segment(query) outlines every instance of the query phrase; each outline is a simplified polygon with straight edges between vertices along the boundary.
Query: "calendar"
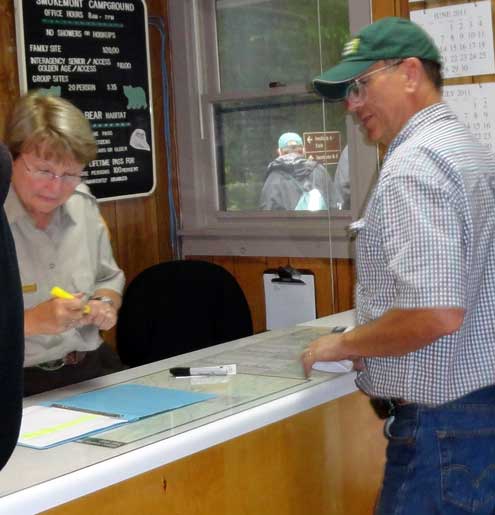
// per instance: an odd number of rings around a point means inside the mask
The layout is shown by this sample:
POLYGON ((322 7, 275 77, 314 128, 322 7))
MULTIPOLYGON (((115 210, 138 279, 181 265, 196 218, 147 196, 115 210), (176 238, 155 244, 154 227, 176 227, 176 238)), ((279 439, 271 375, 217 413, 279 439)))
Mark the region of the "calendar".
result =
POLYGON ((413 11, 409 14, 411 19, 429 33, 440 50, 443 61, 443 74, 445 78, 491 74, 495 73, 491 4, 490 0, 460 4, 443 7, 413 11))
POLYGON ((495 150, 495 83, 485 83, 481 84, 475 84, 446 86, 442 89, 445 102, 450 106, 459 119, 475 136, 482 144, 490 148, 492 151, 495 150))

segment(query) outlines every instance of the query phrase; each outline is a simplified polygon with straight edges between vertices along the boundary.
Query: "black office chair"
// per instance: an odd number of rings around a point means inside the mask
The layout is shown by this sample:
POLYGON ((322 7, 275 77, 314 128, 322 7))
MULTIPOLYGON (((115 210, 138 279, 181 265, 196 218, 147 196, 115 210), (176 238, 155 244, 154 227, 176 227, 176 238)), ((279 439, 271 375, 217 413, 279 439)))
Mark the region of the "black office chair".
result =
POLYGON ((203 261, 188 261, 184 260, 161 263, 146 269, 132 280, 124 294, 117 325, 117 349, 122 362, 130 366, 137 366, 254 334, 250 310, 242 290, 234 277, 226 270, 218 265, 203 261))

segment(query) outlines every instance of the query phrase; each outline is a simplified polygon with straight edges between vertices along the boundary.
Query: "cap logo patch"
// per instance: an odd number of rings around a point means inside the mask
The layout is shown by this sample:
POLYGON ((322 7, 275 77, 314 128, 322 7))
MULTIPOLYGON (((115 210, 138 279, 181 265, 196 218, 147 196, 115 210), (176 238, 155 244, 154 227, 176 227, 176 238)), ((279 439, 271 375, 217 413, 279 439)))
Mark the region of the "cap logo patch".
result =
POLYGON ((358 38, 353 38, 353 39, 347 42, 344 47, 342 53, 342 57, 346 57, 350 55, 354 54, 358 51, 360 43, 360 39, 358 38))

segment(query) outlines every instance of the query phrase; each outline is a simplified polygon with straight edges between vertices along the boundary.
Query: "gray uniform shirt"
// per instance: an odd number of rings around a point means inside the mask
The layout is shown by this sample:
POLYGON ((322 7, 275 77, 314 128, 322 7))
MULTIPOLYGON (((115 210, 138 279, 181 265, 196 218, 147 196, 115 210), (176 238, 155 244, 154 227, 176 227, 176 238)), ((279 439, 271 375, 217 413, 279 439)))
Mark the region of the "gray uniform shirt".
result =
MULTIPOLYGON (((125 280, 123 271, 118 267, 113 257, 107 228, 100 214, 96 200, 82 183, 64 205, 58 208, 50 225, 44 230, 37 229, 32 219, 22 205, 11 186, 5 204, 5 209, 15 242, 23 289, 24 307, 29 309, 51 298, 50 291, 53 286, 59 286, 70 292, 83 292, 90 294, 101 288, 110 289, 122 294, 125 280)), ((97 326, 89 325, 56 335, 41 335, 25 338, 25 367, 60 358, 73 351, 89 351, 97 349, 102 341, 97 326)))

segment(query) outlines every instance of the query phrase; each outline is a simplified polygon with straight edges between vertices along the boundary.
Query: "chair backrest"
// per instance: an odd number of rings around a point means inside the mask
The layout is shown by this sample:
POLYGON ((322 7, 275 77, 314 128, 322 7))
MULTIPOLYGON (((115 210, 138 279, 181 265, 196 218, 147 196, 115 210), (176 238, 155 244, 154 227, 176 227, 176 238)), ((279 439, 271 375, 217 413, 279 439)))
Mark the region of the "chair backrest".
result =
POLYGON ((146 269, 133 279, 125 291, 117 325, 117 349, 122 362, 130 366, 137 366, 228 341, 237 339, 254 334, 250 310, 242 290, 234 277, 223 267, 209 262, 180 260, 161 263, 146 269))

